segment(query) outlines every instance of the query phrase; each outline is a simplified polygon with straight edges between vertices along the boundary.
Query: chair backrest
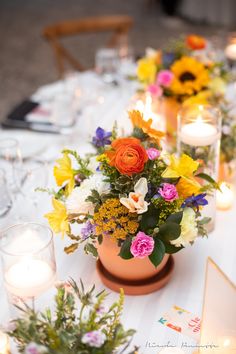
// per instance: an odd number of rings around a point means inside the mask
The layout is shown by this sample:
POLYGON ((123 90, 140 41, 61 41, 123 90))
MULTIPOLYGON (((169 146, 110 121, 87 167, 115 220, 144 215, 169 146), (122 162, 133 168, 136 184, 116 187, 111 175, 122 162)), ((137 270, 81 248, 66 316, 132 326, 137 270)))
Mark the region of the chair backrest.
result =
POLYGON ((112 35, 107 45, 109 47, 114 47, 118 42, 121 37, 127 36, 128 32, 133 24, 133 20, 130 16, 122 15, 116 15, 110 16, 89 17, 77 20, 67 21, 59 23, 46 27, 43 32, 43 36, 48 40, 52 47, 54 51, 58 71, 60 76, 62 76, 65 70, 65 60, 75 69, 81 71, 85 70, 85 69, 78 60, 74 58, 62 44, 59 40, 60 38, 87 33, 112 32, 112 35))

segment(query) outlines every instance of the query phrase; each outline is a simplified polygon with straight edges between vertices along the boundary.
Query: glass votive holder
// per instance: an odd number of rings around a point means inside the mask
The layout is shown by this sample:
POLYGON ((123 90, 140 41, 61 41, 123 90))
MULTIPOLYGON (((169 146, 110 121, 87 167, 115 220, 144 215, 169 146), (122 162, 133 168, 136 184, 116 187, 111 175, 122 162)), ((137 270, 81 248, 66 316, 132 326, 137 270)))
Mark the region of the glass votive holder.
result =
POLYGON ((101 48, 96 52, 95 59, 95 64, 96 72, 102 77, 104 82, 108 84, 112 84, 116 82, 117 78, 118 71, 119 65, 119 54, 117 49, 113 48, 101 48))
MULTIPOLYGON (((221 115, 218 109, 209 105, 190 105, 179 110, 178 119, 177 150, 179 155, 184 153, 199 161, 201 166, 201 172, 206 173, 216 180, 218 177, 220 146, 221 130, 221 115)), ((208 225, 208 231, 213 230, 216 210, 215 193, 212 193, 212 197, 208 197, 208 205, 203 210, 203 215, 211 218, 211 222, 208 225)))
POLYGON ((0 354, 10 354, 10 346, 9 339, 8 335, 0 330, 0 354))
POLYGON ((54 251, 53 236, 52 232, 47 226, 35 223, 23 223, 8 228, 2 232, 0 240, 0 246, 4 283, 7 292, 10 305, 20 304, 30 301, 34 307, 34 299, 54 285, 56 277, 56 265, 54 251))

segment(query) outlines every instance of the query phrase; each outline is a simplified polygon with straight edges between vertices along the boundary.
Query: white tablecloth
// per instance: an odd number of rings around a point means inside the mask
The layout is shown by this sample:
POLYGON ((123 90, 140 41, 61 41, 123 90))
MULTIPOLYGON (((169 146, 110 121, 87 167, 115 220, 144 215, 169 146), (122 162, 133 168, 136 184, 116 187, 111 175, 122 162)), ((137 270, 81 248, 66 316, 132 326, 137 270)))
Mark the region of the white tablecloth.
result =
MULTIPOLYGON (((141 346, 140 353, 157 354, 160 350, 159 346, 164 346, 168 344, 181 346, 184 341, 189 345, 194 344, 194 341, 162 325, 158 321, 173 305, 177 305, 201 317, 206 260, 210 256, 222 269, 232 281, 236 283, 236 238, 235 233, 236 221, 235 217, 236 205, 230 211, 218 212, 215 230, 206 238, 197 240, 194 246, 190 246, 175 255, 175 269, 171 280, 168 285, 159 291, 149 295, 135 297, 126 295, 123 321, 125 328, 134 328, 138 331, 134 338, 134 343, 141 346), (146 347, 147 342, 151 343, 152 347, 146 347)), ((71 138, 66 137, 60 138, 53 134, 47 148, 40 156, 49 160, 59 155, 59 150, 64 146, 72 145, 83 154, 90 149, 89 140, 98 125, 107 129, 111 128, 116 119, 121 129, 128 130, 130 126, 126 112, 131 97, 135 90, 135 84, 131 82, 126 82, 120 87, 103 86, 103 103, 98 103, 82 108, 82 112, 78 119, 77 129, 71 138)), ((88 256, 84 255, 82 249, 71 255, 66 255, 62 249, 69 240, 61 240, 60 236, 55 236, 55 251, 57 263, 58 278, 62 280, 72 276, 75 280, 83 279, 85 285, 95 284, 99 289, 103 288, 95 269, 95 260, 88 256)), ((9 316, 6 295, 4 290, 2 274, 0 274, 1 283, 0 288, 0 324, 4 324, 9 316)), ((40 203, 38 215, 29 215, 27 219, 47 223, 42 214, 51 209, 49 196, 44 195, 40 203)), ((38 300, 39 304, 47 306, 50 302, 49 297, 53 294, 49 293, 38 300)), ((91 73, 83 74, 83 80, 89 88, 90 80, 94 79, 91 73)), ((31 137, 34 136, 36 144, 42 140, 42 135, 38 133, 28 133, 31 137)), ((117 294, 110 291, 110 301, 117 299, 117 294)), ((194 349, 185 349, 185 353, 192 353, 194 349)), ((14 132, 0 133, 11 136, 14 132)), ((42 93, 37 93, 39 98, 43 100, 42 93)), ((10 225, 9 218, 3 222, 10 225)), ((22 132, 15 133, 20 137, 22 132)), ((23 143, 27 143, 27 138, 23 143)))

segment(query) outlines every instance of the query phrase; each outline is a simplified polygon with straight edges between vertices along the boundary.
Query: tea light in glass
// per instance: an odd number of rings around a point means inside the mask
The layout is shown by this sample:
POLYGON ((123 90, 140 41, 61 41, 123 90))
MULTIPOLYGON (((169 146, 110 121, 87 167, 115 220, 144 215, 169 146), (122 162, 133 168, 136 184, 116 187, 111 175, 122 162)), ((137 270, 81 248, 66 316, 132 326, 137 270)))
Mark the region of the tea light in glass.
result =
POLYGON ((52 231, 46 226, 35 223, 25 223, 10 227, 2 232, 0 247, 3 266, 4 282, 10 302, 14 304, 20 302, 21 300, 26 301, 30 300, 34 303, 34 299, 53 286, 56 278, 56 265, 54 253, 53 236, 52 231))
MULTIPOLYGON (((221 128, 221 115, 217 108, 209 105, 190 105, 180 110, 178 117, 178 125, 177 148, 178 154, 180 155, 184 153, 190 156, 195 160, 199 160, 201 162, 202 172, 209 174, 212 178, 217 179, 218 175, 220 146, 221 128)), ((216 209, 215 199, 215 195, 208 198, 208 204, 203 211, 203 215, 211 218, 211 222, 208 225, 208 231, 213 230, 214 226, 215 213, 216 209)))
POLYGON ((220 190, 217 190, 216 195, 216 200, 217 208, 221 210, 226 210, 230 209, 233 205, 235 197, 235 192, 234 187, 232 184, 224 182, 223 181, 220 185, 220 190))
POLYGON ((152 118, 152 128, 164 132, 166 132, 166 124, 164 116, 158 110, 159 105, 158 101, 154 104, 151 94, 148 91, 145 95, 144 100, 139 99, 136 103, 135 105, 135 109, 140 111, 143 115, 145 121, 147 121, 152 118), (154 108, 155 105, 155 110, 154 108))
POLYGON ((1 331, 0 332, 0 354, 10 354, 10 351, 9 338, 7 334, 1 331))

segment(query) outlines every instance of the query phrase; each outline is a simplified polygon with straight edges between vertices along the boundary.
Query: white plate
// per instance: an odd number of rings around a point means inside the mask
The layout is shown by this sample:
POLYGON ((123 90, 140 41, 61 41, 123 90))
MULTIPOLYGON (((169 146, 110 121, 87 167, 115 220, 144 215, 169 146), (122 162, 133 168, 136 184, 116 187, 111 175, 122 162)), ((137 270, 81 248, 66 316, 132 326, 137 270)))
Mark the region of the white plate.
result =
POLYGON ((57 143, 58 139, 58 136, 53 134, 30 132, 22 130, 3 130, 1 131, 0 132, 0 139, 7 138, 13 138, 19 141, 19 143, 23 159, 29 158, 37 156, 41 154, 49 147, 53 144, 57 143))

